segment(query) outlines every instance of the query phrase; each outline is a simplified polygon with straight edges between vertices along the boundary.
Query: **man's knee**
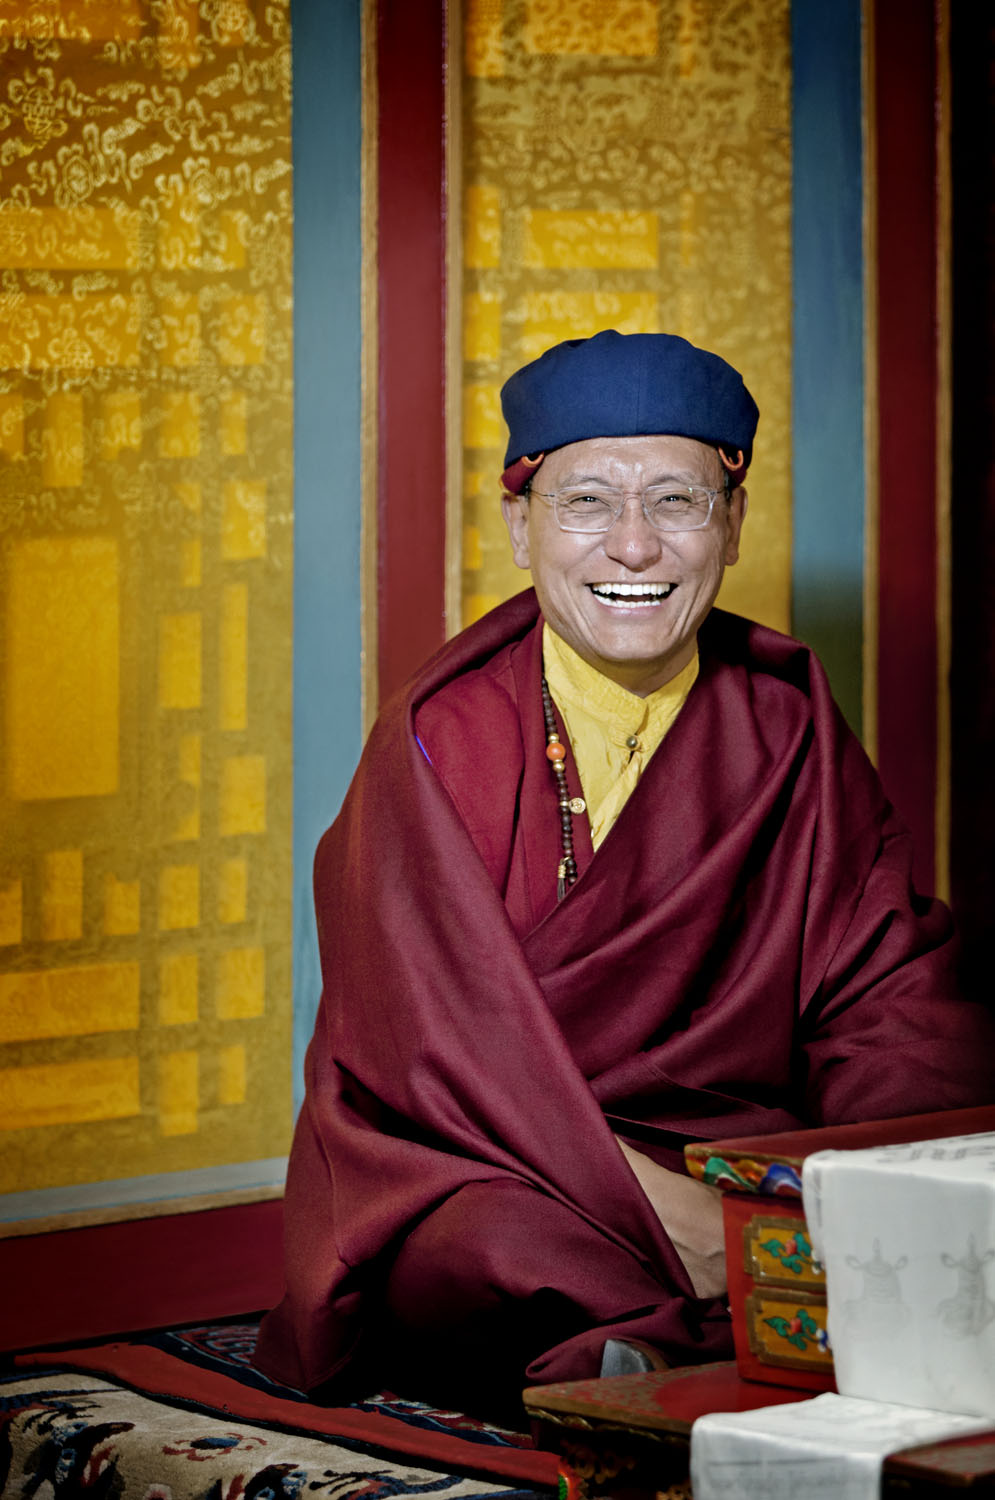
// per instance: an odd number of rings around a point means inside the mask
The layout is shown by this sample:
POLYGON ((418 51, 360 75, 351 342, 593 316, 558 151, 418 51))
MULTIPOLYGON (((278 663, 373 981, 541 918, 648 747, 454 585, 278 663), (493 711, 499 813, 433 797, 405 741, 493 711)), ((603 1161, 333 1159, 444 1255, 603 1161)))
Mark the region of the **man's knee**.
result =
POLYGON ((512 1258, 524 1272, 518 1248, 524 1240, 542 1258, 541 1245, 549 1237, 540 1222, 548 1217, 547 1200, 536 1190, 511 1178, 469 1183, 438 1205, 406 1236, 397 1253, 386 1287, 386 1301, 389 1312, 411 1327, 439 1330, 446 1326, 462 1325, 466 1320, 507 1302, 507 1291, 500 1293, 496 1288, 507 1285, 507 1263, 512 1258))

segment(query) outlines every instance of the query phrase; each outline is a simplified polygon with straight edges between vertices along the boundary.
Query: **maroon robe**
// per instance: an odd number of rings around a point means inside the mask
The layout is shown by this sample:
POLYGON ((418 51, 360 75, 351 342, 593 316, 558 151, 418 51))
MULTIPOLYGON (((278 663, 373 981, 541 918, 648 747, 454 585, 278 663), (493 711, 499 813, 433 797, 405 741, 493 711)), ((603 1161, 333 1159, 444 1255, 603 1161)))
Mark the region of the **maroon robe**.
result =
POLYGON ((696 1299, 680 1260, 618 1148, 613 1133, 679 1170, 681 1142, 962 1106, 992 1099, 990 1040, 982 1013, 954 995, 950 915, 911 890, 909 841, 807 647, 716 609, 701 632, 699 680, 596 856, 582 818, 575 820, 580 879, 558 905, 559 814, 546 748, 540 693, 541 625, 531 591, 504 605, 442 649, 379 719, 343 808, 319 846, 314 883, 325 991, 307 1062, 307 1094, 295 1137, 287 1188, 287 1296, 264 1323, 256 1358, 277 1379, 313 1390, 359 1364, 375 1382, 397 1371, 457 1372, 450 1396, 595 1374, 602 1342, 612 1333, 652 1339, 676 1363, 727 1356, 728 1320, 721 1302, 696 1299))

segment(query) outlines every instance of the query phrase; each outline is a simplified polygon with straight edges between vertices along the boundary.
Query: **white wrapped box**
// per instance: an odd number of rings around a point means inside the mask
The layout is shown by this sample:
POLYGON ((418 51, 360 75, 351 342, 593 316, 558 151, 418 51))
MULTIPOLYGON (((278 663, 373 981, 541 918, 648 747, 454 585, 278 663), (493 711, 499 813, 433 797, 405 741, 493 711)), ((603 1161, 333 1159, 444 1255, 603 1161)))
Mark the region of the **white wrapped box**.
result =
POLYGON ((976 1414, 995 1420, 995 1132, 862 1150, 818 1152, 806 1158, 803 1171, 803 1202, 814 1251, 826 1270, 828 1325, 840 1394, 943 1411, 976 1414))

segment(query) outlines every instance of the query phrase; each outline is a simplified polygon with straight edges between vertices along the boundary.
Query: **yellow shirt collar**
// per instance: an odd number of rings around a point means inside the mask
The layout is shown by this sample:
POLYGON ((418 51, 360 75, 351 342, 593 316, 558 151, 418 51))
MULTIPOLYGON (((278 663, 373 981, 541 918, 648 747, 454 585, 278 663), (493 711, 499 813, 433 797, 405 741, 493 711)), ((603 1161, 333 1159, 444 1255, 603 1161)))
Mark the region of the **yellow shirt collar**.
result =
POLYGON ((620 735, 622 740, 634 733, 645 732, 659 741, 683 704, 698 674, 698 651, 677 676, 644 698, 632 693, 601 673, 587 662, 544 622, 543 655, 547 680, 554 698, 563 714, 567 705, 597 720, 603 731, 615 738, 620 735), (656 724, 663 726, 657 734, 656 724))
POLYGON ((544 668, 550 692, 564 720, 588 808, 593 841, 596 849, 610 830, 649 761, 678 715, 698 675, 698 651, 676 677, 643 699, 592 668, 544 622, 543 639, 544 668))

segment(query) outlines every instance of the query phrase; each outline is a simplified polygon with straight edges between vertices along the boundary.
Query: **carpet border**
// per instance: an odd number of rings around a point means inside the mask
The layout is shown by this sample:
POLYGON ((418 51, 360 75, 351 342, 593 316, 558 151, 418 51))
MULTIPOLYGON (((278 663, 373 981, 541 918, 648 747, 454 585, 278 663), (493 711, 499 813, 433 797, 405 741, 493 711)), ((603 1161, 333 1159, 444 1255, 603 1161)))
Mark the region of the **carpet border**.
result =
POLYGON ((339 1440, 381 1453, 388 1459, 399 1454, 428 1466, 473 1477, 522 1479, 542 1489, 557 1489, 559 1464, 556 1455, 545 1451, 475 1444, 453 1434, 413 1431, 397 1418, 347 1407, 321 1407, 269 1395, 222 1374, 202 1368, 152 1346, 115 1341, 103 1345, 15 1355, 13 1365, 27 1376, 33 1369, 44 1374, 59 1370, 100 1375, 121 1382, 148 1398, 281 1431, 339 1440), (160 1382, 154 1389, 149 1379, 160 1382))

